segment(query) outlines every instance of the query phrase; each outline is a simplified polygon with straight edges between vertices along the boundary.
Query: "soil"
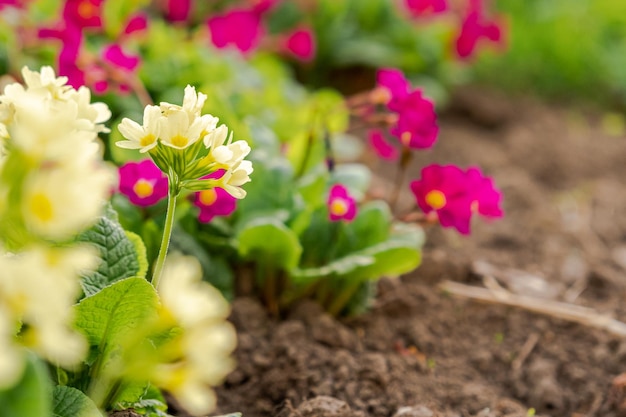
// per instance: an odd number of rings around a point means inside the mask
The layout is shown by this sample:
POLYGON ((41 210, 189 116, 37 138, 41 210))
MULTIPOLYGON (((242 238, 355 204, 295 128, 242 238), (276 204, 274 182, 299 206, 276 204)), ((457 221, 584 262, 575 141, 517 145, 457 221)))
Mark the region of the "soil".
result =
MULTIPOLYGON (((514 98, 470 88, 455 93, 450 109, 440 117, 441 135, 433 151, 418 153, 408 178, 418 178, 420 167, 433 162, 480 166, 504 192, 505 219, 488 224, 477 220, 470 238, 434 226, 428 229, 423 263, 415 272, 397 279, 381 279, 374 308, 363 316, 336 320, 323 312, 310 301, 297 306, 283 321, 271 320, 257 301, 245 297, 234 300, 232 319, 239 332, 236 369, 218 390, 219 408, 214 415, 239 411, 246 417, 355 417, 360 416, 428 417, 617 416, 626 415, 626 341, 603 330, 496 303, 488 304, 450 295, 439 288, 446 279, 483 288, 483 273, 486 269, 508 290, 541 300, 557 300, 591 308, 626 322, 626 216, 621 214, 626 204, 626 139, 618 123, 609 130, 601 117, 563 106, 548 105, 529 98, 514 98)), ((414 205, 410 195, 401 196, 400 211, 408 211, 414 205)), ((380 177, 375 187, 389 188, 391 179, 380 177)), ((393 165, 380 164, 379 172, 393 171, 393 165)))

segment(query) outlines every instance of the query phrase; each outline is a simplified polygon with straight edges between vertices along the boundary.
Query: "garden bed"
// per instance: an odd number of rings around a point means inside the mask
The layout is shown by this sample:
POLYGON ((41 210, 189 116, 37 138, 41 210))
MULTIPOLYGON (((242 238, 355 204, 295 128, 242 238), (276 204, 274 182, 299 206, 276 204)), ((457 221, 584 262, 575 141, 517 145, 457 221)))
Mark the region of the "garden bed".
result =
MULTIPOLYGON (((495 303, 487 304, 449 295, 439 288, 446 279, 484 288, 482 272, 488 266, 498 283, 541 301, 541 296, 593 308, 625 322, 624 292, 626 287, 626 217, 620 214, 625 206, 626 148, 623 136, 609 134, 606 126, 602 128, 601 118, 563 107, 548 106, 529 99, 510 100, 468 89, 454 96, 452 110, 441 116, 441 136, 434 150, 417 155, 410 177, 417 178, 421 164, 436 162, 481 166, 486 173, 493 176, 504 194, 505 219, 490 225, 475 223, 471 239, 459 236, 455 231, 429 228, 423 264, 416 272, 396 280, 382 280, 374 309, 362 317, 334 320, 312 303, 300 304, 283 320, 270 319, 256 300, 241 298, 234 301, 232 319, 238 329, 237 368, 218 391, 219 407, 215 414, 241 411, 245 417, 268 416, 515 416, 538 415, 563 416, 626 416, 625 390, 617 377, 626 369, 626 341, 603 330, 495 303)), ((411 206, 410 194, 400 198, 400 213, 411 206)), ((381 177, 376 181, 381 190, 387 189, 388 178, 381 177)), ((393 172, 392 166, 380 165, 378 172, 393 172)))

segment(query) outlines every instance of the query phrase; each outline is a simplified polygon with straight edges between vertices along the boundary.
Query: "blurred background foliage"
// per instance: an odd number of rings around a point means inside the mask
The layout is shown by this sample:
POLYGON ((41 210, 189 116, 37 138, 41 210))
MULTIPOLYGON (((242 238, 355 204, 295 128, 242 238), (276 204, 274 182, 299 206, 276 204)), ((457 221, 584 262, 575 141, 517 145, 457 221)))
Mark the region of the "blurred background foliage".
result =
POLYGON ((534 92, 547 97, 565 101, 592 102, 607 108, 622 109, 626 106, 626 2, 611 0, 500 0, 494 4, 499 12, 508 17, 508 47, 504 54, 483 53, 474 66, 474 74, 479 82, 510 91, 523 92, 534 92))

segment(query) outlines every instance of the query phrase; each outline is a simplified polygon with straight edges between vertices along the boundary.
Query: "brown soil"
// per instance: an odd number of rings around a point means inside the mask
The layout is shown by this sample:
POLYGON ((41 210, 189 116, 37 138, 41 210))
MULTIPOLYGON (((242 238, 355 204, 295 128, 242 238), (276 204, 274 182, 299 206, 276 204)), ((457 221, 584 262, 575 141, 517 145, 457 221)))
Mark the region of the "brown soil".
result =
MULTIPOLYGON (((598 117, 586 116, 575 110, 551 107, 528 99, 511 101, 501 96, 466 89, 455 96, 451 110, 442 116, 440 140, 433 151, 419 153, 410 177, 417 178, 420 166, 434 162, 481 166, 497 183, 505 195, 506 218, 492 224, 474 223, 472 236, 467 239, 450 230, 430 228, 422 266, 415 272, 398 280, 382 279, 374 309, 362 317, 335 320, 311 303, 300 304, 284 321, 270 320, 256 300, 236 299, 232 319, 239 331, 238 367, 219 390, 219 413, 242 411, 244 416, 323 417, 373 416, 422 417, 432 416, 519 417, 533 414, 545 416, 626 416, 626 377, 617 377, 626 370, 626 341, 604 331, 516 308, 452 297, 437 288, 445 279, 483 287, 478 260, 489 264, 500 283, 537 299, 545 297, 587 306, 626 321, 626 216, 621 215, 626 205, 626 138, 605 133, 598 117)), ((413 205, 409 194, 400 199, 404 210, 413 205)), ((378 186, 384 187, 389 180, 379 179, 378 186)))

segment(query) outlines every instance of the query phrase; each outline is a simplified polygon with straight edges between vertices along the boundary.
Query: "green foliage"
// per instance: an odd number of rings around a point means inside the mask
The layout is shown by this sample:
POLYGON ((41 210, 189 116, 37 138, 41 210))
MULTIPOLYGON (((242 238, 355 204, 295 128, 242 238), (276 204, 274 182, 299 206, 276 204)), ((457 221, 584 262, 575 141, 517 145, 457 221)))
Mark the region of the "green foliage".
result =
POLYGON ((53 396, 53 417, 102 417, 102 414, 97 407, 89 397, 81 391, 72 387, 59 385, 54 387, 53 396))
POLYGON ((623 70, 626 60, 626 3, 609 0, 556 0, 547 2, 539 0, 509 0, 498 2, 498 8, 508 16, 510 33, 507 51, 503 54, 485 55, 479 60, 476 71, 483 82, 493 83, 501 87, 522 91, 536 91, 552 97, 590 99, 600 103, 625 105, 626 99, 626 74, 623 70))
POLYGON ((101 217, 93 226, 78 237, 79 241, 91 243, 97 247, 102 261, 96 271, 82 277, 81 285, 86 296, 92 295, 110 284, 128 277, 145 277, 148 267, 146 258, 145 247, 138 236, 126 232, 116 220, 109 217, 101 217))
POLYGON ((51 394, 52 390, 49 375, 44 364, 34 354, 26 353, 25 369, 19 382, 12 387, 5 390, 0 390, 0 415, 8 417, 28 417, 39 416, 44 417, 51 416, 52 408, 52 398, 51 394))
POLYGON ((249 222, 239 230, 237 237, 239 254, 243 260, 254 260, 258 263, 260 268, 266 267, 283 269, 288 271, 296 267, 299 261, 302 252, 302 248, 295 233, 282 223, 274 218, 257 217, 249 222))

